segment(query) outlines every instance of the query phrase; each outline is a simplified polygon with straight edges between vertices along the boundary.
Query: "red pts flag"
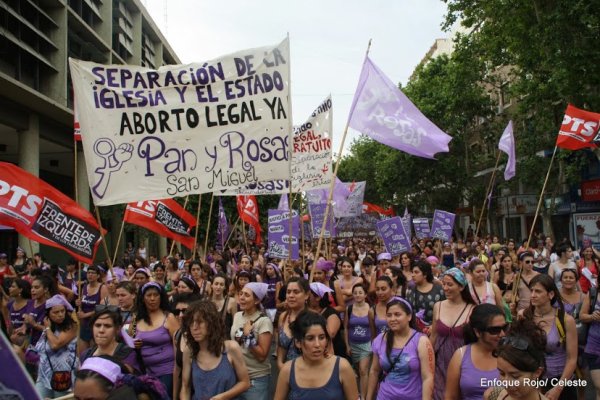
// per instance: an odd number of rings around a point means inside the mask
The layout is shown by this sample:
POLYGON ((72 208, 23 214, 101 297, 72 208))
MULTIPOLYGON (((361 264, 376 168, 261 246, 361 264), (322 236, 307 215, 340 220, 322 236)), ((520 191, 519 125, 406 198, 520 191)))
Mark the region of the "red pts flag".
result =
POLYGON ((378 214, 392 217, 396 215, 395 214, 392 207, 388 207, 388 209, 384 209, 384 208, 367 202, 363 202, 363 212, 366 213, 378 213, 378 214))
POLYGON ((594 148, 598 147, 599 140, 600 114, 579 109, 569 104, 566 110, 556 143, 556 147, 572 150, 576 150, 584 148, 594 148))
POLYGON ((67 252, 76 259, 86 263, 92 263, 101 237, 99 226, 93 215, 71 199, 53 187, 26 171, 10 163, 0 162, 0 169, 2 173, 0 177, 0 224, 11 226, 19 233, 37 242, 61 249, 67 252))
POLYGON ((262 245, 261 231, 259 219, 259 215, 258 206, 255 195, 237 195, 237 206, 240 217, 244 222, 253 227, 256 233, 256 245, 262 245))
POLYGON ((190 249, 194 249, 194 238, 190 233, 192 227, 196 226, 196 219, 173 199, 166 199, 162 200, 145 201, 129 203, 126 208, 124 219, 125 222, 137 225, 181 243, 190 249))

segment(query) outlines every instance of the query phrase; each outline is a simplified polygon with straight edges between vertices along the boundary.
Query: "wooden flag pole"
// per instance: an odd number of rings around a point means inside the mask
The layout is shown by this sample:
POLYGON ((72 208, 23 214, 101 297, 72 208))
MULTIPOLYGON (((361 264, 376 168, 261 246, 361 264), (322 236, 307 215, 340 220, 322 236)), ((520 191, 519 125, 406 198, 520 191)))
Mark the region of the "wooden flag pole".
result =
POLYGON ((103 228, 101 220, 100 213, 98 206, 94 205, 97 220, 100 230, 100 235, 101 233, 103 247, 105 251, 107 259, 108 265, 109 270, 113 273, 113 266, 111 261, 112 261, 106 241, 106 238, 103 232, 103 228))
MULTIPOLYGON (((169 253, 170 258, 171 257, 173 256, 173 252, 175 245, 175 240, 173 240, 172 243, 169 253)), ((189 195, 187 195, 185 199, 183 207, 185 211, 189 199, 189 195)))
POLYGON ((209 235, 211 216, 213 207, 214 197, 214 193, 213 191, 211 198, 208 217, 207 219, 206 234, 204 246, 203 252, 204 250, 204 259, 206 263, 208 258, 207 255, 208 239, 209 235))
POLYGON ((501 154, 501 150, 498 150, 498 154, 492 174, 492 176, 488 184, 485 195, 484 200, 480 214, 476 228, 475 237, 478 237, 480 227, 488 198, 489 195, 495 181, 495 177, 500 158, 501 154))
POLYGON ((122 236, 124 229, 124 225, 125 221, 123 219, 119 233, 117 242, 116 242, 113 259, 112 260, 111 265, 113 265, 115 264, 118 252, 119 246, 122 236))
POLYGON ((231 231, 227 239, 223 245, 223 252, 226 248, 228 243, 235 231, 240 220, 240 217, 238 217, 238 218, 233 226, 231 231))
POLYGON ((197 248, 197 244, 199 229, 199 222, 200 214, 202 199, 202 194, 200 194, 199 197, 198 201, 198 205, 196 215, 196 225, 194 243, 194 247, 192 256, 192 260, 196 259, 197 248))
POLYGON ((289 238, 288 249, 288 262, 291 263, 292 261, 292 238, 293 222, 292 213, 293 207, 292 209, 293 203, 292 180, 290 180, 289 183, 290 188, 289 193, 288 205, 289 211, 288 220, 289 218, 289 233, 288 240, 289 238))
MULTIPOLYGON (((555 146, 550 163, 543 185, 535 212, 534 217, 527 241, 524 249, 528 249, 535 227, 540 208, 543 201, 545 191, 553 163, 558 148, 555 144, 555 146)), ((514 292, 512 296, 512 301, 515 305, 516 303, 518 293, 518 289, 521 279, 522 269, 519 270, 515 279, 514 292)))
MULTIPOLYGON (((348 130, 349 126, 349 120, 348 120, 345 127, 340 146, 340 149, 333 173, 328 196, 328 200, 326 206, 324 217, 319 238, 317 245, 316 254, 317 258, 323 243, 323 237, 329 215, 331 203, 332 201, 336 178, 342 156, 344 145, 348 130)), ((314 277, 314 273, 316 266, 316 262, 311 266, 311 270, 309 279, 309 283, 312 283, 314 277)), ((370 39, 367 48, 365 57, 368 56, 369 51, 371 46, 371 41, 370 39)))
POLYGON ((304 271, 306 267, 305 262, 305 244, 304 225, 304 221, 302 220, 302 216, 300 216, 301 242, 301 249, 300 253, 302 258, 302 268, 304 271))

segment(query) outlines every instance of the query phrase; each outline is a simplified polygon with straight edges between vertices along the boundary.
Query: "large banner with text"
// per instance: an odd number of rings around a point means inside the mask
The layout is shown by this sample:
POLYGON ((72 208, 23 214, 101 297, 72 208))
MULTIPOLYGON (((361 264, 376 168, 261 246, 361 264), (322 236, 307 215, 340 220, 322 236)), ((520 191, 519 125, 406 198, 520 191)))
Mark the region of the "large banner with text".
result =
POLYGON ((277 45, 242 51, 203 63, 165 66, 155 70, 129 65, 105 65, 70 59, 70 66, 90 185, 95 205, 107 205, 222 191, 269 180, 289 179, 292 128, 289 86, 289 39, 277 45))

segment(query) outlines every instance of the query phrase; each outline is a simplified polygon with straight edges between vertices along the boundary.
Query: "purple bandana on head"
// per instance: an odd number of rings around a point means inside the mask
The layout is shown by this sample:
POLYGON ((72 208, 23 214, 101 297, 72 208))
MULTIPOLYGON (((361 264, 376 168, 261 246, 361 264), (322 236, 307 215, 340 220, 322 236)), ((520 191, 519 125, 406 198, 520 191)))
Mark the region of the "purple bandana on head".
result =
POLYGON ((393 296, 387 303, 387 304, 391 303, 393 301, 397 301, 401 302, 407 306, 410 311, 411 315, 412 313, 412 307, 410 303, 406 300, 403 298, 399 296, 393 296))
POLYGON ((259 282, 249 282, 243 287, 250 289, 261 302, 264 298, 267 292, 268 288, 269 285, 265 283, 259 282))
POLYGON ((69 302, 61 295, 57 294, 48 299, 45 304, 45 308, 47 309, 51 308, 55 306, 64 306, 68 312, 74 311, 73 310, 73 308, 69 302))
POLYGON ((390 261, 392 260, 392 257, 390 253, 380 253, 377 257, 377 261, 385 260, 390 261))
POLYGON ((448 269, 445 273, 443 273, 442 277, 449 275, 450 276, 460 285, 464 288, 467 284, 467 280, 463 272, 459 269, 455 267, 448 269))
POLYGON ((326 293, 333 292, 333 290, 329 287, 319 282, 314 282, 310 284, 310 288, 319 298, 323 298, 326 293))
POLYGON ((327 272, 335 268, 335 263, 331 261, 328 261, 323 259, 319 259, 316 264, 316 269, 317 269, 321 271, 327 272))
POLYGON ((148 277, 152 276, 151 275, 150 271, 146 268, 139 268, 135 270, 134 275, 140 272, 144 274, 148 277))
POLYGON ((163 288, 162 287, 159 283, 155 282, 151 281, 153 282, 149 282, 143 285, 141 290, 142 296, 148 289, 152 288, 156 288, 159 292, 162 292, 163 288))
POLYGON ((119 378, 123 375, 121 371, 121 367, 117 364, 107 359, 100 357, 90 357, 85 360, 80 369, 81 370, 88 370, 96 372, 108 380, 113 384, 115 384, 119 378))

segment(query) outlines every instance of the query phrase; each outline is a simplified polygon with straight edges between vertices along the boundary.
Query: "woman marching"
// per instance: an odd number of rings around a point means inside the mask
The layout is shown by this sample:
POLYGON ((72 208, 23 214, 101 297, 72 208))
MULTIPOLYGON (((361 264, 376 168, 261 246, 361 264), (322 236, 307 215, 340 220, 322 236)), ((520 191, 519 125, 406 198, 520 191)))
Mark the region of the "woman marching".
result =
POLYGON ((399 297, 395 297, 386 304, 388 330, 377 336, 373 342, 373 360, 369 374, 366 400, 390 400, 402 398, 430 400, 433 394, 434 374, 434 355, 431 343, 425 335, 415 330, 412 308, 407 301, 399 297))
POLYGON ((181 399, 191 399, 195 400, 208 399, 216 400, 225 399, 241 399, 240 395, 250 387, 249 377, 240 346, 234 341, 225 339, 224 328, 221 317, 213 303, 208 300, 201 300, 190 305, 184 317, 183 323, 185 350, 183 355, 181 399), (191 392, 192 388, 194 393, 192 398, 191 392))
POLYGON ((497 368, 497 359, 493 354, 510 326, 505 321, 504 310, 495 305, 483 303, 475 307, 469 319, 469 323, 465 327, 465 340, 466 346, 460 347, 454 354, 449 365, 445 394, 445 400, 480 400, 488 386, 481 384, 482 380, 493 381, 499 379, 499 374, 497 368))
POLYGON ((544 391, 547 398, 552 400, 561 399, 575 399, 577 395, 576 387, 569 386, 565 383, 573 378, 577 361, 577 333, 574 318, 566 314, 562 300, 558 289, 550 276, 541 274, 534 277, 530 282, 531 292, 531 305, 524 313, 524 318, 533 320, 546 334, 546 370, 543 377, 549 379, 542 381, 547 384, 544 391))
POLYGON ((36 345, 36 350, 40 358, 38 373, 36 383, 36 389, 42 398, 53 398, 66 395, 71 389, 74 381, 73 373, 77 360, 77 324, 71 317, 73 308, 62 295, 54 295, 45 302, 46 316, 44 320, 44 329, 42 335, 36 345))
POLYGON ((434 399, 439 400, 444 398, 447 371, 451 359, 455 351, 464 344, 463 329, 474 306, 474 302, 467 286, 467 280, 463 272, 457 268, 451 268, 443 274, 442 283, 446 299, 435 304, 433 314, 433 321, 431 331, 431 341, 436 354, 435 383, 434 399))
POLYGON ((308 282, 302 278, 293 277, 288 280, 286 288, 286 299, 287 309, 279 316, 278 325, 277 365, 280 371, 285 362, 293 359, 299 356, 297 348, 293 343, 293 338, 290 325, 296 318, 300 312, 306 309, 309 296, 310 288, 308 282))
POLYGON ((328 354, 327 349, 330 345, 330 338, 327 332, 326 322, 323 316, 310 311, 302 311, 290 326, 293 336, 294 345, 301 355, 293 360, 286 362, 280 372, 274 399, 279 400, 291 399, 300 400, 324 400, 357 399, 359 395, 353 370, 348 361, 341 357, 328 354))

